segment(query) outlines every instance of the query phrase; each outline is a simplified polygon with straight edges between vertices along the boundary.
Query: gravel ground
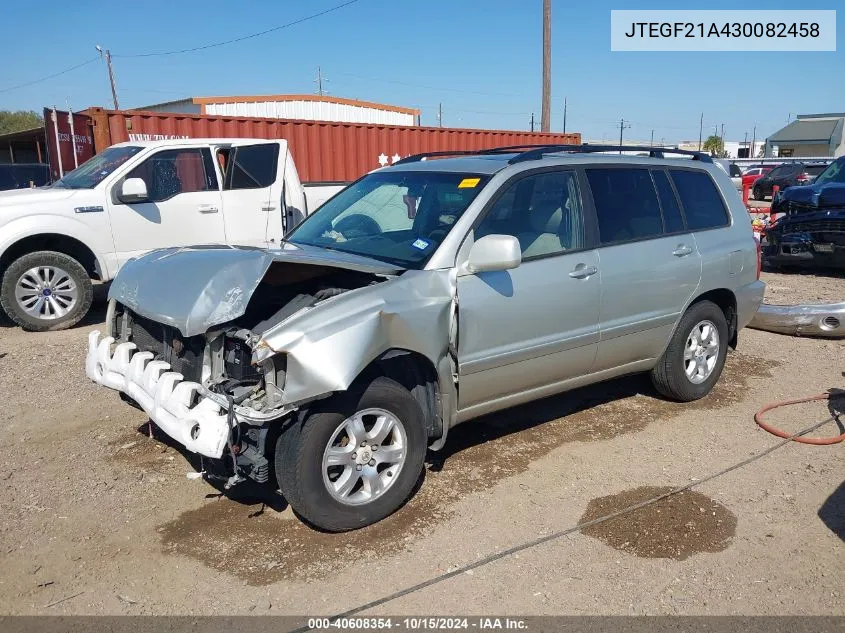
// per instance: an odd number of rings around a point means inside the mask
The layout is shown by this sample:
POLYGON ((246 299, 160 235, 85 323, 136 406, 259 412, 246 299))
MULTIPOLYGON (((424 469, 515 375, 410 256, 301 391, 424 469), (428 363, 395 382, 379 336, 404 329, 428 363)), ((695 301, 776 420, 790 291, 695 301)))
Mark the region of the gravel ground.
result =
MULTIPOLYGON (((712 395, 684 406, 659 399, 643 376, 620 379, 489 416, 454 429, 443 452, 431 455, 419 493, 397 514, 372 527, 339 536, 315 532, 298 521, 279 494, 258 488, 236 488, 229 499, 206 482, 185 479, 197 465, 160 437, 149 438, 145 415, 85 379, 83 365, 87 334, 103 316, 102 305, 87 324, 66 332, 31 334, 0 326, 0 391, 4 396, 4 422, 0 427, 0 515, 0 614, 330 614, 348 609, 666 489, 695 481, 771 447, 777 440, 753 425, 752 414, 766 402, 845 387, 845 343, 745 331, 712 395)), ((374 614, 842 614, 845 559, 845 470, 842 446, 818 447, 791 444, 742 468, 629 517, 543 543, 366 611, 374 614)), ((845 295, 845 279, 767 274, 770 301, 841 301, 845 295)), ((829 414, 823 402, 772 413, 772 421, 794 431, 829 414)), ((832 424, 819 433, 836 433, 832 424)))
POLYGON ((771 304, 783 304, 787 305, 802 304, 836 303, 845 301, 845 275, 833 273, 828 274, 813 272, 776 273, 763 271, 760 278, 767 283, 767 290, 764 302, 771 304))

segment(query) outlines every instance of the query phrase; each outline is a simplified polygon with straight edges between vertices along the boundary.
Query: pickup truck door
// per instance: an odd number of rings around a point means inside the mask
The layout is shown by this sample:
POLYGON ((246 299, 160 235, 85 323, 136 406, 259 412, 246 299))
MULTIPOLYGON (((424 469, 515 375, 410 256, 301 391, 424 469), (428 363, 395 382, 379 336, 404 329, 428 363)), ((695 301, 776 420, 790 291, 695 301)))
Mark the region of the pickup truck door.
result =
POLYGON ((286 143, 282 141, 243 141, 234 143, 227 149, 218 149, 218 159, 223 165, 224 172, 222 197, 227 240, 229 244, 265 247, 278 245, 283 233, 285 167, 288 156, 286 143))
POLYGON ((118 266, 122 266, 128 259, 157 248, 205 244, 226 244, 226 238, 221 210, 221 195, 210 149, 206 146, 178 146, 159 150, 147 156, 112 185, 108 202, 118 266), (120 201, 118 195, 124 181, 129 178, 141 178, 145 183, 149 199, 143 202, 127 204, 120 201))

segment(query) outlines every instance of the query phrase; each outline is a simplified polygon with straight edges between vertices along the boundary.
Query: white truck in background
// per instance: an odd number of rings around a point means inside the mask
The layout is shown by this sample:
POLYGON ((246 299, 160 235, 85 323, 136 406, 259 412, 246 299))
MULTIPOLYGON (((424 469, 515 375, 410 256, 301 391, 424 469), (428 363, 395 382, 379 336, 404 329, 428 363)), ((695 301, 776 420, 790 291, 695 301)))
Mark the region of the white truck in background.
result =
POLYGON ((121 143, 111 146, 48 187, 0 192, 0 305, 8 317, 28 331, 64 330, 83 318, 91 306, 94 281, 109 282, 127 260, 155 249, 178 246, 217 244, 264 247, 277 247, 285 233, 344 186, 340 185, 302 186, 286 140, 231 139, 183 139, 121 143))

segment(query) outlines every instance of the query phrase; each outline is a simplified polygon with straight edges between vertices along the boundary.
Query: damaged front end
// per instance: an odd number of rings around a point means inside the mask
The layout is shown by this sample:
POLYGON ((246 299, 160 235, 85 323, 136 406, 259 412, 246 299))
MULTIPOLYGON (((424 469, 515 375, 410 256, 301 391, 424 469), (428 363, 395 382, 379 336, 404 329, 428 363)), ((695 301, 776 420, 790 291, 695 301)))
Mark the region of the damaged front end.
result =
POLYGON ((115 280, 109 295, 108 333, 91 332, 85 372, 94 382, 119 391, 144 410, 165 433, 191 451, 209 459, 206 471, 228 478, 229 486, 247 476, 260 483, 268 481, 272 439, 295 410, 348 387, 366 365, 388 349, 400 347, 422 353, 435 364, 446 355, 451 295, 448 280, 438 271, 408 271, 364 257, 288 245, 280 251, 219 247, 176 249, 155 252, 127 264, 115 280), (405 274, 431 277, 431 283, 410 285, 401 283, 405 274))

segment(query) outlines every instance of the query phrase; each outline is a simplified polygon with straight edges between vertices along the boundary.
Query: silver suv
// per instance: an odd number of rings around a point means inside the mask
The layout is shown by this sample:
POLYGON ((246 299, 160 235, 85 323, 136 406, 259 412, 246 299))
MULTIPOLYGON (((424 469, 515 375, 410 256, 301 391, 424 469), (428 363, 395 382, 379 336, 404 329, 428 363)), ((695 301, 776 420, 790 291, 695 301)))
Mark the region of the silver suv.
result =
POLYGON ((85 371, 92 380, 118 391, 142 408, 166 434, 203 458, 204 474, 230 487, 247 478, 264 483, 274 476, 284 496, 303 519, 324 530, 341 531, 362 527, 388 516, 405 502, 420 477, 427 448, 442 448, 452 427, 483 414, 625 374, 650 371, 656 389, 667 398, 686 402, 705 396, 719 378, 728 350, 761 303, 764 286, 759 280, 759 255, 746 212, 727 174, 702 153, 680 152, 671 160, 655 148, 621 148, 646 153, 632 157, 607 153, 620 147, 586 146, 509 147, 477 152, 414 156, 366 175, 335 196, 291 232, 278 250, 208 246, 157 251, 126 264, 111 286, 106 336, 91 332, 85 371))

